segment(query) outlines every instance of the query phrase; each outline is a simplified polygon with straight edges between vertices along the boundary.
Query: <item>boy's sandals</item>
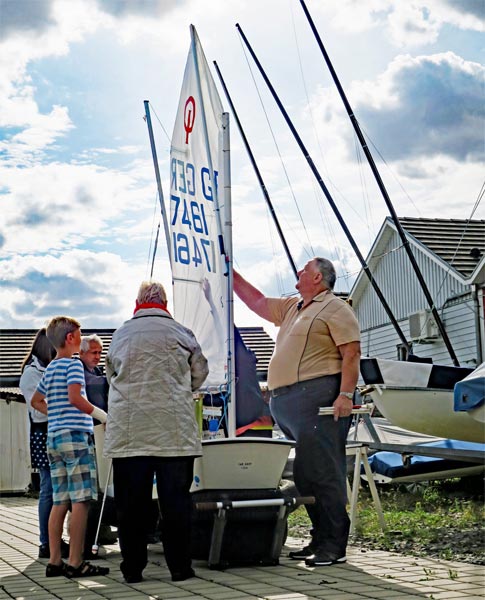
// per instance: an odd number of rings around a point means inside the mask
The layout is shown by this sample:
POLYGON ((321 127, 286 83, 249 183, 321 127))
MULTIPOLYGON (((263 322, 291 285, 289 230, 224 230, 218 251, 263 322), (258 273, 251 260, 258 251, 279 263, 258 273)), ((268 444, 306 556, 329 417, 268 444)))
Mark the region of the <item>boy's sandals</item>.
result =
POLYGON ((58 565, 48 563, 46 567, 46 574, 45 572, 46 577, 57 577, 65 575, 67 566, 66 563, 62 562, 60 563, 62 564, 58 565))
POLYGON ((101 567, 90 563, 86 561, 84 561, 76 568, 70 565, 65 565, 65 570, 63 574, 68 578, 77 578, 86 577, 103 576, 108 574, 110 569, 107 567, 101 567))

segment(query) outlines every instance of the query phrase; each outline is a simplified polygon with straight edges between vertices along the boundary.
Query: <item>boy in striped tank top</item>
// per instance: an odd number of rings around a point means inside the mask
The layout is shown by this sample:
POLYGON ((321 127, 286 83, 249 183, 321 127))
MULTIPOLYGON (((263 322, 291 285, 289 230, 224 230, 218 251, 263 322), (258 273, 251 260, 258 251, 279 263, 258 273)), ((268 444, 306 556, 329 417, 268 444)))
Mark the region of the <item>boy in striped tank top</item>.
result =
POLYGON ((78 360, 73 358, 73 354, 79 352, 81 337, 80 323, 71 317, 59 316, 52 319, 46 329, 47 337, 58 353, 47 367, 30 403, 34 408, 48 416, 48 429, 47 446, 53 490, 53 505, 49 520, 50 561, 46 568, 46 577, 65 576, 69 578, 106 575, 110 569, 84 562, 82 555, 89 505, 97 496, 97 483, 93 436, 93 417, 105 424, 107 415, 104 411, 91 404, 86 398, 83 364, 78 360), (63 562, 61 556, 61 541, 65 518, 70 505, 72 512, 70 530, 70 548, 68 564, 63 562))

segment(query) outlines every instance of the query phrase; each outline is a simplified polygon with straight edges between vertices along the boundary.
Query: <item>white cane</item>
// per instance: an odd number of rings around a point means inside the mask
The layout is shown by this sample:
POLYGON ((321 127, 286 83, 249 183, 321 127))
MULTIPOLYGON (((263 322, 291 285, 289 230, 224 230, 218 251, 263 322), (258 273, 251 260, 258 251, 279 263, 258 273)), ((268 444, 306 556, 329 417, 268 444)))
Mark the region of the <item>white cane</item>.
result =
POLYGON ((112 470, 113 464, 111 459, 106 482, 106 486, 105 484, 103 499, 100 512, 99 519, 97 527, 96 534, 94 542, 92 546, 92 553, 97 555, 99 547, 98 544, 98 540, 104 509, 107 493, 108 486, 112 470))

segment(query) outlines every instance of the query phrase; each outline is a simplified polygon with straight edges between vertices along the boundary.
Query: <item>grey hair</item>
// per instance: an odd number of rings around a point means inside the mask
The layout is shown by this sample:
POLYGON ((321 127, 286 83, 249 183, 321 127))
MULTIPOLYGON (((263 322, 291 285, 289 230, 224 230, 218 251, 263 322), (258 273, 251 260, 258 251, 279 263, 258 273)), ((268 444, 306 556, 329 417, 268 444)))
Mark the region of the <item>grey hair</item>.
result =
POLYGON ((140 286, 138 293, 137 300, 139 304, 144 303, 152 303, 167 304, 167 298, 165 290, 162 284, 158 282, 143 281, 140 286))
POLYGON ((97 344, 101 347, 102 350, 103 346, 103 342, 101 338, 96 334, 92 334, 88 336, 82 336, 81 340, 80 349, 81 352, 86 352, 90 350, 90 346, 91 342, 93 342, 97 344))
POLYGON ((64 348, 67 335, 75 331, 80 328, 80 323, 74 318, 63 316, 58 316, 51 319, 46 329, 46 336, 53 346, 57 349, 64 348))
POLYGON ((315 264, 318 270, 322 275, 323 282, 329 290, 333 290, 336 280, 336 272, 333 263, 329 260, 325 258, 319 257, 315 257, 315 264))

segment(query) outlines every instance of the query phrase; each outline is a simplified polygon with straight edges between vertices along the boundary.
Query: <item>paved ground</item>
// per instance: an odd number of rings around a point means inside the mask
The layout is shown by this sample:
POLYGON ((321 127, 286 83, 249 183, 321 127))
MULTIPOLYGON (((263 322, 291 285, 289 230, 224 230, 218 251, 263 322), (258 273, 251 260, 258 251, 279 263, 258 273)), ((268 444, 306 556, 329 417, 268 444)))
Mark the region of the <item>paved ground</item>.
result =
MULTIPOLYGON (((302 563, 285 558, 287 551, 285 547, 279 567, 233 568, 223 571, 210 570, 203 562, 195 562, 196 578, 178 583, 171 582, 160 545, 150 546, 149 563, 144 573, 145 581, 135 585, 125 584, 119 569, 120 555, 118 545, 106 546, 106 557, 100 563, 111 568, 109 576, 90 579, 69 580, 62 577, 48 579, 44 577, 46 560, 36 559, 38 550, 36 500, 16 497, 0 498, 0 599, 35 600, 59 599, 66 600, 127 600, 143 598, 173 600, 199 599, 214 600, 262 599, 269 600, 300 600, 317 598, 328 600, 360 600, 364 599, 407 600, 427 598, 437 600, 459 599, 468 600, 485 598, 485 567, 463 563, 408 557, 385 552, 365 552, 350 548, 347 564, 332 567, 308 568, 302 563)), ((300 541, 288 540, 287 544, 297 548, 300 541)))

